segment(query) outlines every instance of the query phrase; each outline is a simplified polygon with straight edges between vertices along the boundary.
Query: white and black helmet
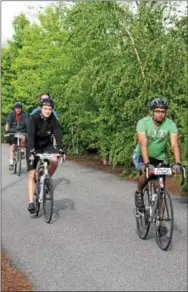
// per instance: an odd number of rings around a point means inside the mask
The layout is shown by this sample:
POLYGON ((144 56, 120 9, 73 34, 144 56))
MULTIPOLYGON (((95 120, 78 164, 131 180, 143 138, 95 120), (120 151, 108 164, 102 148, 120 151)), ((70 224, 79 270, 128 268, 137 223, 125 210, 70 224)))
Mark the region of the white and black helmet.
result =
POLYGON ((150 110, 152 110, 159 107, 162 108, 164 108, 166 111, 168 108, 168 102, 162 98, 154 98, 151 103, 150 106, 150 110))

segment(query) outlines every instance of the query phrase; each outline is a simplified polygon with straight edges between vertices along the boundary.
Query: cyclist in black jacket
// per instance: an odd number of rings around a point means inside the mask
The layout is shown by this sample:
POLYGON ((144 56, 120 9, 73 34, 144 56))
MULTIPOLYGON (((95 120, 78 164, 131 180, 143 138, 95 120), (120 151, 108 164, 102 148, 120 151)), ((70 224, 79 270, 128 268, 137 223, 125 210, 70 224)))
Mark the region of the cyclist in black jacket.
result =
MULTIPOLYGON (((35 176, 36 168, 38 160, 35 156, 36 153, 55 153, 59 152, 61 155, 65 154, 63 149, 62 140, 62 134, 60 125, 53 113, 54 104, 52 99, 49 98, 41 100, 41 110, 30 116, 28 124, 27 155, 27 161, 29 174, 28 177, 28 192, 29 200, 28 211, 31 213, 35 212, 34 207, 33 199, 35 187, 35 176), (52 135, 54 135, 56 142, 56 148, 54 148, 52 140, 52 135)), ((52 176, 56 169, 58 164, 57 157, 55 156, 50 161, 48 169, 49 175, 52 176)))

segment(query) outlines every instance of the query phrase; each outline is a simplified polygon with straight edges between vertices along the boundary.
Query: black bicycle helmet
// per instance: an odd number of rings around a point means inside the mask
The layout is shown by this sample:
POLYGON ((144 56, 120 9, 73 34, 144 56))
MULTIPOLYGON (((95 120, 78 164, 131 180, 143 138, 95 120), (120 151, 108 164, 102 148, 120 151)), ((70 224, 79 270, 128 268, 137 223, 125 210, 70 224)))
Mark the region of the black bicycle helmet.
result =
POLYGON ((15 102, 14 107, 15 108, 22 108, 22 103, 20 101, 16 101, 18 102, 15 102))
POLYGON ((41 106, 45 105, 52 106, 50 107, 54 108, 54 103, 52 99, 50 98, 44 98, 46 99, 42 99, 41 98, 40 103, 41 106))
POLYGON ((162 98, 154 98, 151 103, 150 108, 150 110, 152 110, 159 107, 162 108, 166 109, 167 111, 168 107, 168 102, 162 98))

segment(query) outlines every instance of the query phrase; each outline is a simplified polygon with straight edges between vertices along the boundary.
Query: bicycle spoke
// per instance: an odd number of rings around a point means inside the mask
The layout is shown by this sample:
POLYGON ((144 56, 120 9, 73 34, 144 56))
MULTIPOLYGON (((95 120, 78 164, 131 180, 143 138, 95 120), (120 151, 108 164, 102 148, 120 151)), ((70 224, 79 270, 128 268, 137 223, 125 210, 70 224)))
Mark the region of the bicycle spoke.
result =
POLYGON ((17 173, 19 177, 21 173, 21 149, 19 148, 17 152, 17 159, 18 169, 18 173, 17 173))
POLYGON ((137 230, 138 236, 142 239, 146 239, 147 236, 150 228, 149 215, 149 210, 148 205, 149 207, 149 198, 148 191, 145 187, 143 194, 144 192, 144 198, 145 208, 142 213, 138 210, 136 210, 136 216, 137 230))
POLYGON ((167 202, 166 197, 165 195, 164 199, 166 207, 167 214, 167 218, 169 218, 169 211, 167 202))
POLYGON ((50 223, 51 219, 52 219, 53 211, 53 190, 52 181, 50 177, 47 177, 44 182, 44 191, 43 202, 44 216, 46 223, 50 223))
POLYGON ((174 221, 173 212, 173 207, 169 193, 165 190, 162 195, 159 199, 159 202, 157 211, 159 215, 157 219, 156 220, 156 239, 159 246, 162 250, 166 250, 170 247, 172 239, 173 231, 173 225, 174 221), (161 213, 161 208, 162 208, 162 212, 161 213), (161 199, 162 196, 162 201, 161 199), (162 203, 162 207, 161 206, 162 203))

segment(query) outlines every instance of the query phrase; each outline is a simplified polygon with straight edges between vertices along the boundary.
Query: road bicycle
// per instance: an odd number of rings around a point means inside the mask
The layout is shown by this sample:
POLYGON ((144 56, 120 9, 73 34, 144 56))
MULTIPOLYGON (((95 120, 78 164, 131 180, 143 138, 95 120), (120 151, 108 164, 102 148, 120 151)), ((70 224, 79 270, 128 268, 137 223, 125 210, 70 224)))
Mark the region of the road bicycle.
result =
MULTIPOLYGON (((138 208, 136 208, 136 220, 137 230, 138 236, 142 239, 146 239, 149 232, 151 223, 155 222, 156 232, 156 240, 159 247, 163 250, 168 250, 170 246, 172 241, 174 222, 174 215, 173 206, 170 194, 165 187, 165 177, 173 175, 173 167, 168 165, 164 163, 160 163, 155 167, 151 165, 146 168, 146 178, 150 178, 143 190, 143 197, 145 206, 142 211, 138 208)), ((182 179, 181 180, 181 185, 183 185, 186 177, 186 173, 184 165, 181 168, 182 179)))
POLYGON ((57 154, 42 153, 44 154, 36 154, 36 157, 40 158, 37 164, 35 178, 36 184, 34 196, 35 214, 36 218, 39 215, 41 202, 43 205, 44 219, 46 223, 50 223, 53 213, 53 205, 54 201, 53 188, 53 184, 52 179, 49 174, 48 171, 49 160, 56 156, 57 158, 61 157, 61 155, 56 153, 57 154))
POLYGON ((27 136, 27 134, 25 133, 15 132, 17 133, 8 133, 3 136, 7 137, 12 136, 17 139, 16 140, 15 152, 13 160, 13 173, 15 174, 16 174, 16 172, 19 177, 21 173, 22 155, 21 140, 21 136, 27 136))

